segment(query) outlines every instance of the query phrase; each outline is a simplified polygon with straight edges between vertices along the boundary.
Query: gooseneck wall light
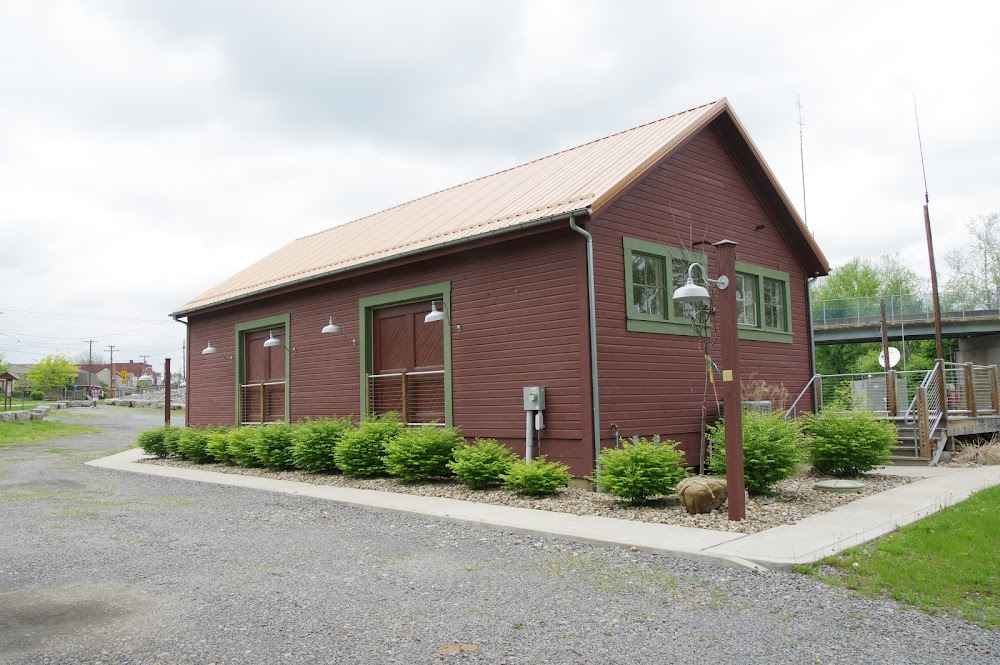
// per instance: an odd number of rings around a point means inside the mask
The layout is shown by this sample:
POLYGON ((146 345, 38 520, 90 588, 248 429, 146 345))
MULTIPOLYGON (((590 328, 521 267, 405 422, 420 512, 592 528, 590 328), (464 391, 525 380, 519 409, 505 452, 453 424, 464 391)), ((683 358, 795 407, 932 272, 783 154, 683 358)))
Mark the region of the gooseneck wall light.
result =
MULTIPOLYGON (((442 300, 442 310, 437 309, 437 301, 431 301, 432 306, 430 312, 424 316, 424 323, 431 323, 441 321, 448 322, 449 318, 446 306, 442 300)), ((455 332, 462 332, 462 326, 460 324, 452 326, 455 332)))
POLYGON ((715 323, 718 327, 723 387, 723 402, 725 418, 725 439, 728 518, 735 521, 744 519, 746 506, 743 450, 741 385, 739 365, 739 337, 735 289, 728 289, 731 274, 735 278, 735 241, 724 240, 714 244, 718 252, 720 277, 714 280, 708 278, 706 270, 701 264, 693 263, 689 266, 687 283, 675 290, 672 297, 674 301, 695 305, 708 303, 711 297, 706 287, 694 283, 694 268, 699 268, 706 283, 716 286, 721 292, 715 312, 715 323))
POLYGON ((202 355, 219 355, 233 363, 234 357, 223 354, 215 347, 211 341, 209 341, 207 347, 202 351, 202 355))
POLYGON ((287 347, 282 341, 280 337, 274 337, 273 331, 269 331, 269 338, 265 340, 263 344, 264 348, 268 348, 281 347, 285 349, 290 352, 294 352, 297 350, 293 347, 287 347))

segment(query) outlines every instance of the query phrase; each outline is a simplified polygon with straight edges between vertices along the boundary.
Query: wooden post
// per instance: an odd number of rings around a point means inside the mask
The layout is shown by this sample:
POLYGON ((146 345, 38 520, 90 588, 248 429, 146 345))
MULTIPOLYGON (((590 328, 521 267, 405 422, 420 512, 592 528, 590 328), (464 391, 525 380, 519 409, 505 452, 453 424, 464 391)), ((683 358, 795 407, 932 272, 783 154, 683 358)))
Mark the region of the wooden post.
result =
POLYGON ((265 420, 265 388, 263 380, 260 385, 260 424, 263 424, 265 420))
POLYGON ((407 374, 405 370, 401 370, 401 395, 402 403, 401 407, 402 413, 402 420, 404 425, 409 422, 408 403, 408 387, 407 374))
POLYGON ((816 393, 817 397, 816 402, 813 406, 816 413, 820 412, 822 408, 824 399, 823 397, 822 376, 818 374, 815 383, 816 393))
POLYGON ((963 371, 965 385, 966 401, 966 405, 969 411, 970 416, 974 417, 978 416, 974 368, 973 363, 969 362, 964 364, 963 371))
POLYGON ((917 441, 919 448, 919 453, 921 457, 928 458, 931 456, 930 427, 929 413, 926 387, 922 386, 917 389, 917 407, 916 411, 917 425, 917 441))
POLYGON ((889 370, 886 374, 887 408, 888 417, 894 417, 898 415, 898 401, 896 387, 896 374, 895 370, 889 370))
POLYGON ((719 275, 729 278, 728 288, 719 291, 716 323, 718 327, 722 374, 725 422, 726 472, 728 500, 728 519, 735 521, 744 520, 746 512, 742 418, 741 380, 739 362, 739 345, 736 302, 735 241, 724 240, 714 244, 718 251, 719 275))
POLYGON ((994 414, 1000 414, 1000 387, 998 387, 998 382, 997 365, 992 365, 988 367, 988 371, 990 390, 990 407, 994 414))
POLYGON ((365 373, 364 388, 364 393, 366 404, 364 408, 362 409, 364 418, 367 418, 372 413, 373 409, 374 395, 373 397, 371 378, 370 374, 365 373))
POLYGON ((164 389, 164 413, 165 425, 169 426, 171 421, 171 358, 165 358, 164 365, 165 384, 164 389))

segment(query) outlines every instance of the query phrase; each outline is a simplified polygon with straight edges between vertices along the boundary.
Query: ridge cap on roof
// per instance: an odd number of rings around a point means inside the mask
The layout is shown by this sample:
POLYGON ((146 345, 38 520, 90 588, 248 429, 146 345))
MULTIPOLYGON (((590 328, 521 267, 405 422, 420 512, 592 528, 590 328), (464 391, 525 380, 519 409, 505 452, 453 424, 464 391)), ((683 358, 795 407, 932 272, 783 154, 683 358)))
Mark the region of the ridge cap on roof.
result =
POLYGON ((720 104, 727 108, 729 107, 726 96, 712 101, 650 121, 566 148, 478 177, 411 199, 355 219, 351 220, 296 238, 293 242, 317 236, 358 223, 425 199, 506 173, 616 137, 687 114, 720 104))

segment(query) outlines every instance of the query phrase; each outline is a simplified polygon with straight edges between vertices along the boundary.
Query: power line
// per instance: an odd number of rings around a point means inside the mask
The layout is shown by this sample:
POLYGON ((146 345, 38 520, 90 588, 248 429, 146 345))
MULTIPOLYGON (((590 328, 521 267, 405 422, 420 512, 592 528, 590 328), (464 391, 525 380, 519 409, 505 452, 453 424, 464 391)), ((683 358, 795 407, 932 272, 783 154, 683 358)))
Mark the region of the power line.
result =
POLYGON ((13 309, 8 308, 4 311, 13 312, 35 314, 54 316, 59 316, 81 318, 88 318, 109 320, 130 321, 137 321, 155 323, 168 323, 174 321, 171 319, 149 319, 122 317, 113 317, 89 315, 72 314, 13 309))

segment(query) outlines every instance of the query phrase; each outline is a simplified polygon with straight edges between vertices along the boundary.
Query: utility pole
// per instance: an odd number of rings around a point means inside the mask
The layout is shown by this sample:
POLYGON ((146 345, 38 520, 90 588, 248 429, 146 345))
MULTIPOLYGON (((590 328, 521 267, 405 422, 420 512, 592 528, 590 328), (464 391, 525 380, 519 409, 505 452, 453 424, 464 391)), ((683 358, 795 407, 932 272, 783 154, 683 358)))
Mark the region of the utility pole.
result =
POLYGON ((112 398, 117 396, 114 386, 115 371, 113 355, 115 350, 118 350, 112 345, 105 348, 110 352, 110 386, 112 394, 112 398))
POLYGON ((141 376, 145 375, 146 361, 147 358, 151 356, 148 355, 139 355, 142 359, 142 365, 141 372, 140 376, 141 376))
MULTIPOLYGON (((91 383, 93 379, 93 371, 92 348, 93 344, 98 340, 84 340, 89 345, 88 356, 89 367, 88 386, 88 390, 93 389, 91 383)), ((90 398, 89 393, 87 398, 90 398)))

